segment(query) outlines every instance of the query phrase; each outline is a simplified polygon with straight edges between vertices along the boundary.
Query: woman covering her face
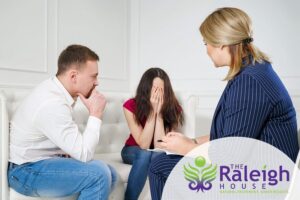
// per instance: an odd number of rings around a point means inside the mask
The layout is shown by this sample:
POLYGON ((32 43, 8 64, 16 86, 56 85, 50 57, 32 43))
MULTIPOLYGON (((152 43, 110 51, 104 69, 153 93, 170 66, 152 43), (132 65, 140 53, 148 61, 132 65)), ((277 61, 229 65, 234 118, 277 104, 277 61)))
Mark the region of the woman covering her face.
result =
POLYGON ((153 157, 159 153, 146 150, 156 148, 159 140, 168 132, 173 131, 180 127, 183 122, 183 115, 182 110, 175 96, 168 76, 165 71, 159 68, 149 68, 143 75, 137 88, 135 97, 128 100, 124 103, 124 113, 131 133, 122 150, 121 155, 124 163, 133 165, 129 175, 127 188, 125 194, 125 199, 132 200, 138 199, 147 178, 147 173, 149 165, 153 157))

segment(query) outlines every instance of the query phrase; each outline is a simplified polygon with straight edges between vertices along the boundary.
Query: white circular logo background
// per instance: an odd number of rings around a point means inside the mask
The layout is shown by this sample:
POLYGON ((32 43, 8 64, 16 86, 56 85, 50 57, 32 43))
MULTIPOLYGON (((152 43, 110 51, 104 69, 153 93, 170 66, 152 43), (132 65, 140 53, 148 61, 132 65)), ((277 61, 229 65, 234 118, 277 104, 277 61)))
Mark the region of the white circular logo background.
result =
POLYGON ((293 172, 293 176, 290 187, 289 186, 289 191, 287 196, 285 200, 299 200, 300 194, 300 151, 299 151, 295 167, 293 172))
POLYGON ((240 137, 228 137, 226 138, 218 139, 202 145, 194 149, 180 160, 171 173, 165 185, 162 197, 163 200, 179 200, 186 199, 190 200, 199 199, 228 199, 249 200, 270 199, 274 200, 285 199, 292 179, 295 164, 282 152, 276 148, 264 142, 250 138, 240 137))

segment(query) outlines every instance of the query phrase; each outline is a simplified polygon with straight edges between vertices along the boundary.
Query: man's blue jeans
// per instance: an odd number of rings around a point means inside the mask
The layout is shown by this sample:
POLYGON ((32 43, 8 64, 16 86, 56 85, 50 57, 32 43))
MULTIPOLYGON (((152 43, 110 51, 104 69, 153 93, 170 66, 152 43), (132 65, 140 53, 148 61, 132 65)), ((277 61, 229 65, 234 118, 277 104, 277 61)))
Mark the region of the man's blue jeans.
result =
POLYGON ((75 194, 79 195, 78 200, 103 200, 107 199, 112 188, 116 183, 117 175, 116 171, 108 165, 98 160, 94 160, 86 163, 70 158, 62 158, 58 157, 35 162, 18 165, 11 163, 9 164, 8 177, 9 186, 19 193, 27 196, 50 197, 60 197, 69 196, 75 194))
POLYGON ((127 188, 125 194, 125 200, 137 200, 145 184, 147 178, 147 174, 150 163, 152 159, 161 153, 144 150, 137 146, 124 146, 121 153, 122 158, 124 163, 133 165, 132 166, 128 179, 128 181, 127 188))

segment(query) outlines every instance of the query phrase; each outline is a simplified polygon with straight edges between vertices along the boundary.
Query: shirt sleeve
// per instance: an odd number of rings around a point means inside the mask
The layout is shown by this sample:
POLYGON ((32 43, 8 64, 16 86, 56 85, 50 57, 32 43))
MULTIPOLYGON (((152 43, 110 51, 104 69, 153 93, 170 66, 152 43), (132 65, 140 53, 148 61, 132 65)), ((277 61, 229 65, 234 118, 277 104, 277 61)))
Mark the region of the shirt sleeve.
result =
POLYGON ((222 129, 222 137, 234 136, 238 136, 254 138, 258 138, 264 125, 266 121, 272 106, 269 99, 267 95, 259 83, 249 75, 243 75, 238 78, 230 87, 226 96, 224 112, 224 126, 222 129))
POLYGON ((134 113, 135 111, 135 109, 136 103, 134 99, 130 99, 126 101, 123 105, 123 107, 130 111, 130 112, 134 113))
POLYGON ((51 101, 44 104, 38 111, 35 115, 33 120, 38 130, 42 131, 51 141, 65 152, 75 159, 85 162, 89 161, 93 159, 97 144, 98 144, 100 135, 100 129, 102 121, 95 117, 89 116, 86 127, 83 133, 80 133, 77 125, 74 121, 72 117, 72 111, 71 107, 64 103, 58 100, 56 101, 51 101))

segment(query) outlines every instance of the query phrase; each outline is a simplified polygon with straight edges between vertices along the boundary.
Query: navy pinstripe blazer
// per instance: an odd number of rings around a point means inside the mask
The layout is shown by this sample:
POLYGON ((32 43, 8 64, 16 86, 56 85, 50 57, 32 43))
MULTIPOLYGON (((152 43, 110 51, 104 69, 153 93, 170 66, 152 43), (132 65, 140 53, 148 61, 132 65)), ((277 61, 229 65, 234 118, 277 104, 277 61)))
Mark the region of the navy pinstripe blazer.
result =
POLYGON ((229 81, 220 99, 216 109, 212 123, 210 140, 232 136, 248 137, 257 139, 268 143, 278 148, 295 162, 299 149, 297 134, 297 130, 296 113, 289 95, 286 89, 268 61, 263 63, 251 64, 242 68, 239 74, 229 81))

